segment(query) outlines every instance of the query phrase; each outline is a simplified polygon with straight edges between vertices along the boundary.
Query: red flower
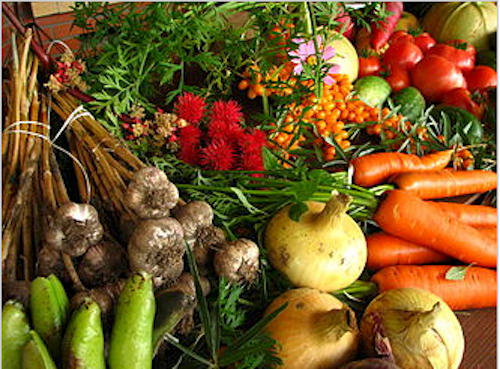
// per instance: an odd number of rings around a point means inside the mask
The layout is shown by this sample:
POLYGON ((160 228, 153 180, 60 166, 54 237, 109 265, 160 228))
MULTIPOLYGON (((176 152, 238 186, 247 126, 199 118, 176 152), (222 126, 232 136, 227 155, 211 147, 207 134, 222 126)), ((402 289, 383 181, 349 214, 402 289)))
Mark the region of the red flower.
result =
POLYGON ((201 154, 200 163, 205 169, 212 170, 232 170, 235 162, 235 153, 233 148, 231 144, 226 140, 222 137, 214 137, 211 141, 206 148, 203 148, 201 154))
POLYGON ((232 100, 226 102, 221 100, 213 103, 210 114, 210 121, 222 121, 226 122, 228 126, 232 126, 238 124, 242 120, 243 116, 241 111, 241 107, 236 101, 232 100))
POLYGON ((180 149, 178 155, 180 159, 189 164, 193 165, 197 165, 199 160, 200 150, 201 137, 202 133, 200 127, 189 125, 184 127, 179 130, 179 137, 180 149))
POLYGON ((233 140, 240 136, 240 135, 244 134, 244 129, 240 125, 236 124, 230 124, 224 120, 211 120, 208 126, 208 137, 213 138, 221 136, 227 139, 233 140))
POLYGON ((178 97, 177 101, 174 106, 174 112, 181 118, 193 124, 198 124, 203 117, 205 110, 206 105, 204 98, 193 94, 194 93, 185 92, 184 94, 178 97))
POLYGON ((238 142, 240 147, 240 166, 242 170, 264 170, 262 155, 262 150, 266 142, 267 138, 265 133, 259 130, 255 130, 251 133, 247 133, 241 136, 238 142))

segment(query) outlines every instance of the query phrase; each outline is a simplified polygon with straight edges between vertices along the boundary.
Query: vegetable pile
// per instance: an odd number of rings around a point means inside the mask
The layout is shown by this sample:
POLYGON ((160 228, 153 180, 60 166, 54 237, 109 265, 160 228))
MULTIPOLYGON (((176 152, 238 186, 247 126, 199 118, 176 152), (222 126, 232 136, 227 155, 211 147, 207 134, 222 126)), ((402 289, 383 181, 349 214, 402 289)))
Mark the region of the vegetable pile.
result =
POLYGON ((496 308, 497 222, 496 197, 496 45, 492 43, 496 29, 495 5, 488 3, 413 4, 400 2, 318 3, 87 3, 74 6, 75 25, 83 30, 80 51, 62 50, 57 59, 40 48, 36 29, 24 28, 6 3, 2 9, 19 33, 12 36, 13 52, 3 102, 7 112, 3 124, 3 250, 2 365, 11 368, 243 368, 317 368, 458 369, 466 364, 471 346, 455 311, 496 308))

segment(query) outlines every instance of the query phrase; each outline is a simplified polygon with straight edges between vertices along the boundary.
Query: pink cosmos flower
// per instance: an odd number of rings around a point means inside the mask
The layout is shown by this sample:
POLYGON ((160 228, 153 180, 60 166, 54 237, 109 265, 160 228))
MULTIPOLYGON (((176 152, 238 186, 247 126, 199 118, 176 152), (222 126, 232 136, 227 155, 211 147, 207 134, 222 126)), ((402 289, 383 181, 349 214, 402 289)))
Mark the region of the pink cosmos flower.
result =
MULTIPOLYGON (((314 39, 307 42, 304 39, 300 38, 291 40, 299 45, 298 49, 288 53, 292 58, 291 62, 295 64, 293 72, 298 75, 302 73, 306 64, 311 65, 317 64, 317 59, 314 39)), ((323 41, 322 37, 318 35, 316 39, 316 42, 321 52, 321 57, 323 61, 328 61, 336 55, 336 52, 334 48, 330 46, 323 47, 323 41)), ((331 85, 336 81, 329 75, 339 73, 340 69, 340 65, 333 65, 328 69, 326 77, 324 77, 323 82, 328 85, 331 85)))

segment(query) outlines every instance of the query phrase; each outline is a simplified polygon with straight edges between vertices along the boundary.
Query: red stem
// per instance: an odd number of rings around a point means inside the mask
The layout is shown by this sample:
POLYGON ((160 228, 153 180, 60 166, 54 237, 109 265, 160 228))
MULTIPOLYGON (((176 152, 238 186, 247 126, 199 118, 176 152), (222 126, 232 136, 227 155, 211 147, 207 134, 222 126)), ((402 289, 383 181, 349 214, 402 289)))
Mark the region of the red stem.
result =
MULTIPOLYGON (((55 63, 54 59, 50 57, 38 43, 33 39, 31 41, 31 46, 33 51, 37 56, 45 69, 49 70, 51 65, 55 63)), ((13 11, 5 2, 2 2, 2 11, 12 24, 16 28, 20 34, 24 36, 26 30, 17 17, 13 11)))

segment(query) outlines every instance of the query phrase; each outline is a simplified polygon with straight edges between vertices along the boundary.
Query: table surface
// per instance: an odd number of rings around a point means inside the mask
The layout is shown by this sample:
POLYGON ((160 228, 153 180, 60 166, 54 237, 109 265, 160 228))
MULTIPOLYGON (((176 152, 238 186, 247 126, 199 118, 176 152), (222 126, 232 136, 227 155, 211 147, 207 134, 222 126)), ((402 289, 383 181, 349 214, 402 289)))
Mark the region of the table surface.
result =
POLYGON ((479 309, 456 313, 462 325, 465 338, 465 351, 463 360, 460 369, 496 369, 497 365, 496 331, 497 323, 496 308, 490 308, 486 309, 479 309))

